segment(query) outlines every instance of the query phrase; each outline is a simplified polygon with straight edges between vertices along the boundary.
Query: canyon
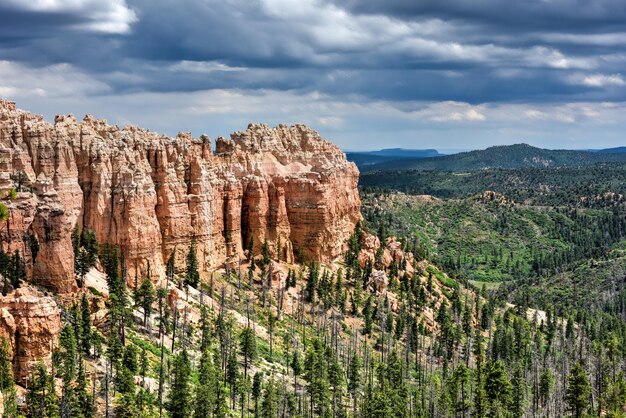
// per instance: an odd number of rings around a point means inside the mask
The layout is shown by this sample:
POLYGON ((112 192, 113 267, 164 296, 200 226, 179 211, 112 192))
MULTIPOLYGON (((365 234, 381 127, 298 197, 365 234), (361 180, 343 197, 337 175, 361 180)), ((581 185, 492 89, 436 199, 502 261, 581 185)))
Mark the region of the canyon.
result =
POLYGON ((131 284, 147 275, 155 282, 164 277, 166 264, 171 258, 178 272, 184 271, 188 251, 193 242, 202 273, 235 265, 248 256, 251 241, 254 255, 261 254, 263 244, 287 263, 312 261, 331 263, 344 252, 347 240, 361 218, 357 168, 337 146, 321 138, 319 134, 303 125, 269 127, 262 124, 250 124, 245 131, 215 140, 215 150, 208 136, 193 137, 189 132, 170 137, 132 126, 120 128, 88 115, 80 122, 72 115, 54 117, 54 124, 47 123, 43 117, 18 109, 13 101, 0 100, 0 201, 8 210, 8 218, 0 223, 0 249, 6 253, 19 253, 26 269, 26 283, 0 298, 0 337, 6 338, 17 383, 26 384, 34 365, 41 360, 49 365, 61 331, 61 304, 69 303, 81 294, 74 270, 73 230, 86 228, 94 232, 100 245, 107 243, 119 248, 128 271, 127 282, 131 284))
POLYGON ((19 251, 27 261, 28 275, 34 283, 61 294, 71 294, 77 286, 74 276, 71 232, 77 226, 94 231, 99 242, 119 246, 131 276, 150 273, 155 279, 163 276, 166 263, 173 254, 176 268, 182 270, 189 245, 194 242, 201 270, 207 271, 244 258, 249 243, 252 239, 257 254, 265 241, 273 254, 279 252, 284 260, 330 262, 340 255, 354 226, 360 219, 360 201, 357 187, 359 172, 340 149, 304 125, 270 127, 263 124, 250 124, 245 131, 233 133, 229 139, 218 137, 213 151, 211 140, 205 134, 195 139, 189 132, 170 137, 132 126, 120 128, 87 114, 80 122, 73 115, 55 117, 54 124, 48 123, 40 116, 18 109, 14 102, 0 100, 0 190, 4 196, 11 187, 18 191, 14 200, 3 200, 9 210, 9 218, 0 232, 4 251, 19 251))

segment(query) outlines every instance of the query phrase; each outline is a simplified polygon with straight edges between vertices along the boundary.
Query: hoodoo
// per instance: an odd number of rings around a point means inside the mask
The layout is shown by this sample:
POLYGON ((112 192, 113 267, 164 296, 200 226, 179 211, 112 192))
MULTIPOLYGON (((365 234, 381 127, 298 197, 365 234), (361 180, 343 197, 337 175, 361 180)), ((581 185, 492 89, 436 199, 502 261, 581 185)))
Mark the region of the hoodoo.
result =
POLYGON ((28 261, 28 273, 34 282, 62 294, 75 290, 71 233, 76 226, 93 230, 99 242, 118 245, 123 252, 129 271, 145 273, 148 265, 155 276, 163 273, 165 263, 175 250, 177 266, 182 268, 189 243, 195 242, 201 269, 208 270, 244 257, 247 245, 253 239, 256 253, 266 241, 273 252, 279 251, 285 260, 297 258, 327 262, 339 256, 360 215, 357 168, 337 146, 321 138, 317 132, 303 125, 269 127, 251 123, 246 131, 233 133, 229 139, 218 137, 214 153, 208 136, 192 137, 191 133, 180 133, 173 138, 136 127, 119 128, 89 115, 79 122, 72 116, 56 116, 54 124, 47 123, 42 117, 16 108, 15 103, 0 100, 0 190, 5 194, 11 188, 17 189, 17 196, 6 203, 9 208, 9 218, 0 231, 5 251, 20 251, 28 261))

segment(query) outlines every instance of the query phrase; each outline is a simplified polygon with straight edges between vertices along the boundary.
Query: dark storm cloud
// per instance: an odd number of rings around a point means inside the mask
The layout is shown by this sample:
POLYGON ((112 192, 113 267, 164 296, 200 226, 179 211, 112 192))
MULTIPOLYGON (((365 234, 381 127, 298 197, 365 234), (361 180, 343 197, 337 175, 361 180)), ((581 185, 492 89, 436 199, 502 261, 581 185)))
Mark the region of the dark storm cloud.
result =
MULTIPOLYGON (((396 125, 406 130, 418 123, 486 123, 524 116, 538 123, 589 121, 595 116, 586 103, 623 103, 626 95, 626 78, 621 74, 626 63, 626 2, 619 0, 554 0, 550 1, 464 0, 437 1, 373 0, 190 0, 182 1, 151 0, 0 0, 0 95, 23 97, 39 106, 54 102, 71 107, 80 99, 95 98, 112 106, 102 110, 117 115, 123 107, 116 100, 131 102, 148 96, 156 104, 172 100, 180 106, 186 103, 181 95, 193 96, 192 115, 222 114, 218 108, 205 104, 202 100, 219 100, 234 113, 243 108, 253 112, 244 102, 259 103, 262 96, 276 102, 268 105, 290 118, 311 120, 343 133, 348 120, 387 128, 396 125), (382 114, 386 117, 373 122, 369 113, 382 114)), ((601 111, 617 118, 622 106, 608 106, 601 111)), ((132 117, 149 118, 138 110, 124 108, 132 117)))
POLYGON ((513 1, 491 0, 449 0, 445 1, 429 0, 412 1, 396 0, 349 0, 335 3, 346 6, 355 13, 381 14, 392 15, 403 20, 426 16, 430 16, 448 20, 453 19, 475 21, 509 29, 518 28, 525 30, 542 30, 553 31, 574 29, 579 32, 615 30, 623 27, 626 16, 626 3, 620 0, 554 0, 550 1, 538 0, 513 1))
MULTIPOLYGON (((0 6, 7 23, 0 30, 0 53, 4 58, 41 66, 53 63, 69 63, 97 75, 115 90, 132 91, 189 91, 220 88, 235 88, 319 91, 331 94, 353 94, 385 100, 454 100, 476 102, 532 99, 557 100, 602 88, 575 82, 574 72, 582 71, 614 74, 622 68, 625 58, 617 54, 626 44, 604 48, 575 41, 577 37, 589 32, 609 34, 618 27, 626 12, 623 2, 605 0, 590 2, 560 0, 549 2, 459 1, 446 2, 364 1, 351 1, 348 7, 321 1, 188 1, 184 3, 144 0, 105 2, 86 0, 82 3, 59 0, 40 1, 47 6, 25 8, 12 1, 0 6), (197 71, 174 65, 183 61, 211 62, 237 68, 243 71, 197 71), (518 76, 494 76, 494 70, 518 70, 518 76), (336 76, 341 71, 349 72, 349 77, 336 76)), ((616 95, 613 90, 606 93, 606 98, 616 95)))

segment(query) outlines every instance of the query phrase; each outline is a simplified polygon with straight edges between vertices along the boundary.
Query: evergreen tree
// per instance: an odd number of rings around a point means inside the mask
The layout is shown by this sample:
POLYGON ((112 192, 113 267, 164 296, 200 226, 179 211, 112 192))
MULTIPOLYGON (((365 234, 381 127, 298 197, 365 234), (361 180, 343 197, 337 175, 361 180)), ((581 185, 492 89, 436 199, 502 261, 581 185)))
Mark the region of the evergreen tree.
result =
POLYGON ((234 404, 237 393, 237 389, 240 382, 239 364, 238 363, 236 350, 231 350, 227 361, 226 376, 226 380, 229 385, 231 402, 231 408, 235 409, 234 408, 234 404))
POLYGON ((522 366, 519 363, 515 366, 511 383, 513 391, 512 396, 512 402, 510 410, 512 418, 520 418, 524 416, 524 408, 526 388, 526 382, 524 378, 522 366))
POLYGON ((278 398, 277 389, 275 381, 271 378, 266 384, 262 403, 261 407, 261 411, 260 418, 274 418, 278 416, 278 398))
POLYGON ((26 414, 28 418, 60 418, 53 377, 49 375, 43 363, 38 363, 29 382, 29 390, 26 399, 26 414))
POLYGON ((256 372, 253 379, 252 393, 254 404, 254 417, 258 417, 259 413, 258 402, 260 397, 262 393, 263 377, 263 372, 256 372))
POLYGON ((349 363, 347 375, 348 383, 348 390, 351 395, 353 402, 353 412, 356 416, 356 409, 358 393, 361 385, 361 370, 362 366, 360 358, 355 352, 351 358, 349 363))
POLYGON ((89 391, 85 371, 85 367, 82 360, 80 360, 78 366, 78 371, 75 388, 77 400, 77 408, 79 411, 76 416, 81 415, 85 418, 89 418, 93 416, 93 404, 94 400, 92 395, 89 391))
POLYGON ((512 388, 502 361, 498 360, 490 364, 487 370, 485 381, 485 391, 489 404, 488 417, 498 417, 503 416, 504 412, 508 410, 511 404, 512 388))
POLYGON ((305 360, 305 378, 308 383, 308 390, 312 407, 315 413, 321 416, 330 411, 330 399, 328 373, 328 362, 325 349, 321 341, 316 338, 308 349, 305 360))
POLYGON ((465 416, 469 411, 471 406, 470 397, 470 369, 462 362, 454 371, 452 375, 450 388, 452 401, 454 408, 455 414, 465 416))
POLYGON ((591 387, 586 374, 582 365, 579 361, 571 369, 568 378, 568 383, 564 401, 568 404, 568 410, 572 415, 573 417, 578 418, 585 416, 590 406, 591 387))
POLYGON ((191 414, 191 399, 190 386, 191 367, 187 352, 183 349, 181 353, 174 357, 172 372, 172 381, 169 395, 169 399, 166 406, 171 418, 188 418, 191 414))
POLYGON ((166 267, 166 276, 168 280, 172 281, 174 280, 175 272, 175 262, 176 250, 174 247, 174 249, 168 260, 166 267))
POLYGON ((7 340, 3 336, 0 348, 0 390, 2 393, 4 400, 4 416, 8 418, 18 418, 17 401, 17 396, 15 384, 13 378, 13 373, 11 361, 9 357, 9 352, 7 340))
POLYGON ((90 309, 89 302, 85 293, 84 293, 81 299, 81 314, 80 318, 81 337, 82 335, 81 342, 82 350, 85 355, 89 355, 91 350, 92 342, 92 336, 93 336, 91 324, 91 314, 90 309))
POLYGON ((77 347, 74 330, 72 326, 67 323, 62 329, 59 339, 61 367, 59 373, 65 385, 69 385, 73 380, 76 373, 76 369, 77 347))
POLYGON ((189 248, 187 259, 187 263, 185 277, 185 284, 195 288, 198 286, 200 279, 198 268, 198 262, 195 247, 195 243, 193 239, 189 248))
POLYGON ((214 365, 212 356, 209 350, 204 350, 201 356, 198 371, 198 384, 196 385, 194 403, 194 418, 208 418, 212 417, 216 406, 219 385, 218 378, 219 372, 214 365))
POLYGON ((152 305, 153 305, 155 298, 155 291, 152 282, 148 276, 142 282, 139 288, 137 294, 138 294, 139 304, 141 307, 144 315, 143 322, 144 327, 148 326, 147 325, 147 321, 153 311, 152 305))
POLYGON ((549 399, 553 388, 555 383, 554 378, 550 370, 546 368, 543 371, 540 376, 539 383, 539 391, 538 396, 539 402, 542 406, 542 407, 546 408, 549 399))
POLYGON ((139 414, 134 394, 127 392, 121 395, 116 401, 115 406, 115 418, 136 418, 139 414))
POLYGON ((257 355, 257 351, 256 336, 253 329, 249 326, 248 326, 242 330, 240 337, 240 346, 241 352, 244 357, 244 378, 247 378, 247 374, 250 362, 252 362, 256 359, 257 355))
POLYGON ((319 273, 318 265, 314 262, 312 262, 309 267, 309 271, 306 289, 306 293, 307 301, 312 302, 310 303, 315 303, 315 293, 317 289, 319 273))
POLYGON ((485 366, 484 349, 483 342, 479 336, 475 344, 476 369, 474 374, 475 378, 473 405, 474 406, 472 414, 473 417, 482 418, 486 416, 487 408, 487 396, 485 390, 485 366))

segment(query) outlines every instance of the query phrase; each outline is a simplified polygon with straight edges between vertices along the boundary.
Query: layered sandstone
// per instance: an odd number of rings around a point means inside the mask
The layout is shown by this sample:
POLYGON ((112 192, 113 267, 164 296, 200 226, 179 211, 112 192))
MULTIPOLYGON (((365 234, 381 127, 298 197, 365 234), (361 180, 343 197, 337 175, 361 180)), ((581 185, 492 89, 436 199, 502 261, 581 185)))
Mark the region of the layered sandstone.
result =
POLYGON ((274 253, 280 249, 283 259, 290 261, 299 254, 305 259, 328 262, 342 254, 344 244, 360 216, 360 202, 357 189, 358 171, 339 148, 320 137, 318 133, 302 125, 271 127, 252 124, 243 132, 236 132, 228 139, 218 137, 214 153, 209 137, 182 133, 172 138, 135 127, 118 128, 88 115, 80 122, 72 116, 56 116, 53 126, 40 117, 18 109, 13 102, 0 101, 0 191, 23 184, 16 200, 4 202, 9 206, 10 219, 0 231, 4 248, 17 249, 29 259, 29 272, 34 281, 62 293, 69 293, 75 289, 72 264, 73 257, 70 234, 76 224, 94 230, 99 241, 120 245, 130 272, 145 273, 148 262, 154 275, 162 275, 164 263, 175 252, 176 264, 182 268, 189 245, 194 239, 202 270, 208 270, 242 257, 247 243, 253 237, 257 254, 265 239, 274 253), (40 249, 34 260, 25 238, 36 237, 40 249))
POLYGON ((38 291, 30 287, 21 287, 6 296, 0 296, 0 338, 7 338, 10 355, 13 360, 15 378, 18 383, 24 384, 30 375, 31 370, 38 362, 42 361, 50 366, 52 352, 56 345, 61 328, 61 313, 55 301, 49 296, 44 296, 38 291))

